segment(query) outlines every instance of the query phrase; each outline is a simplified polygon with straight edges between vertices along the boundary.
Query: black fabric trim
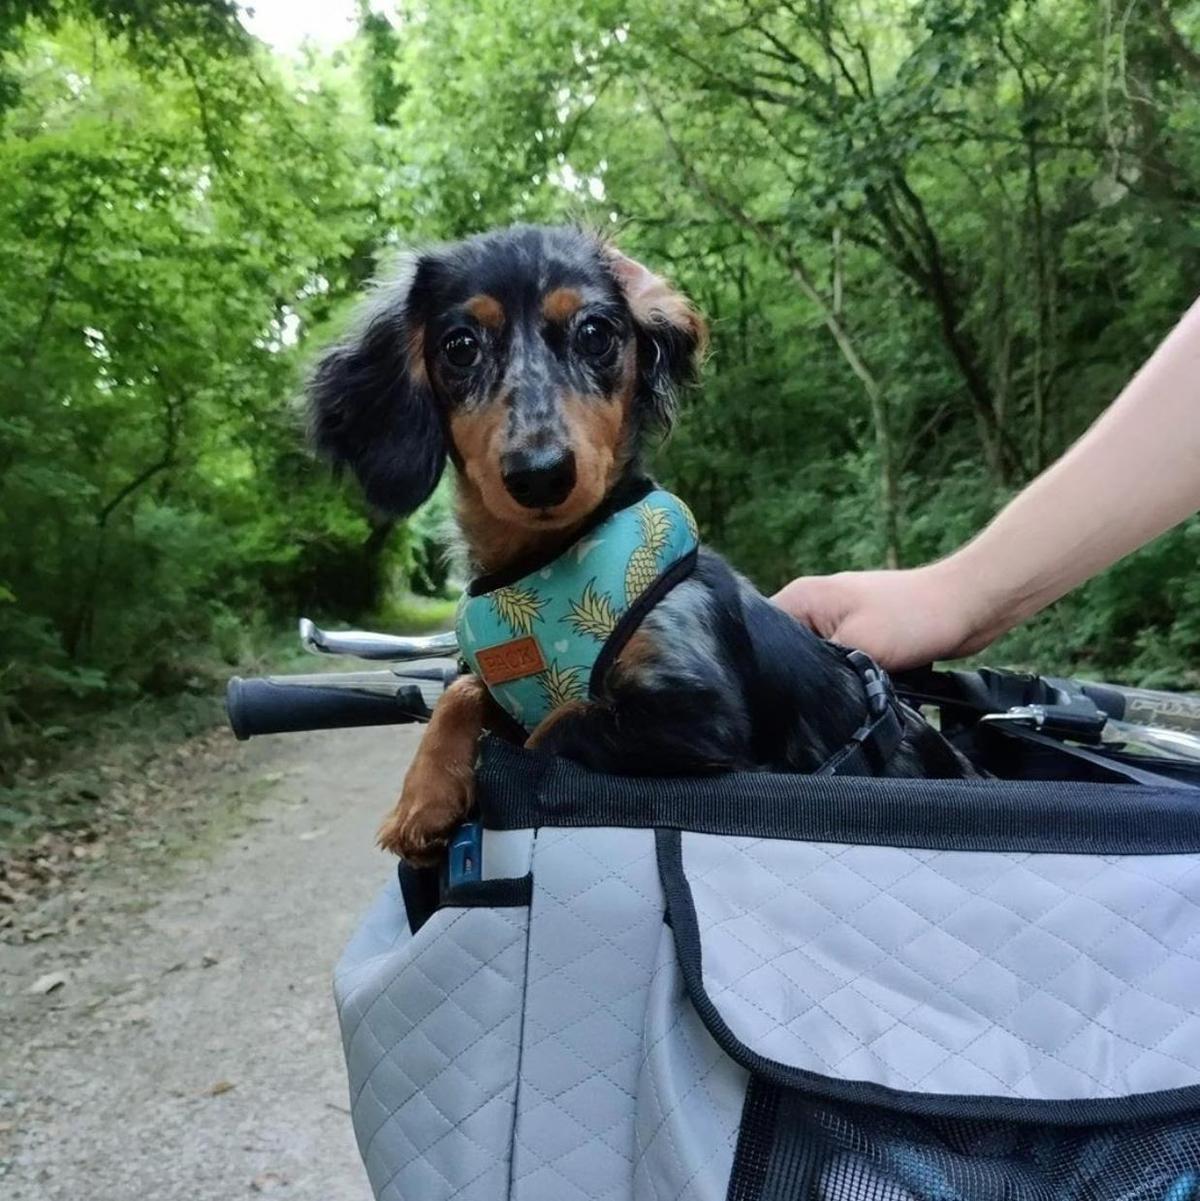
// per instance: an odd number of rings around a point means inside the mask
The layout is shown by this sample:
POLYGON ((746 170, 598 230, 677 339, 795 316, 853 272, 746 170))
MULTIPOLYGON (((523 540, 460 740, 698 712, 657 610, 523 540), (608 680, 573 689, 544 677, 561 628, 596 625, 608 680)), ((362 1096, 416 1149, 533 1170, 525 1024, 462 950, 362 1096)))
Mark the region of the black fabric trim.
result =
POLYGON ((1000 738, 1017 740, 1088 763, 1098 771, 1106 773, 1113 779, 1146 786, 1162 785, 1169 778, 1153 770, 1153 760, 1144 757, 1133 763, 1112 759, 1086 747, 1072 744, 1066 744, 1051 736, 1019 724, 996 723, 987 726, 988 734, 1000 738))
POLYGON ((735 1036, 705 990, 702 969, 702 946, 691 888, 683 868, 681 832, 677 830, 656 831, 656 848, 659 870, 682 979, 692 1006, 715 1041, 730 1058, 757 1077, 780 1086, 838 1100, 880 1106, 894 1111, 967 1119, 998 1119, 1068 1126, 1144 1120, 1196 1109, 1200 1104, 1200 1085, 1112 1098, 1055 1100, 1032 1100, 998 1096, 913 1093, 870 1082, 829 1077, 770 1059, 752 1050, 735 1036))
POLYGON ((398 863, 397 874, 410 932, 414 936, 438 908, 439 892, 439 869, 435 867, 418 868, 402 860, 398 863))
POLYGON ((398 864, 397 873, 410 933, 414 936, 434 913, 443 908, 495 908, 528 907, 532 899, 532 874, 517 878, 500 878, 470 882, 450 888, 445 886, 442 869, 438 867, 415 867, 402 860, 398 864))
POLYGON ((531 906, 533 879, 531 872, 522 877, 488 879, 461 884, 442 890, 438 908, 502 908, 525 907, 531 906))
POLYGON ((570 547, 588 534, 614 513, 637 503, 659 486, 648 477, 636 476, 618 484, 609 495, 565 542, 553 542, 551 547, 523 557, 499 571, 479 576, 471 581, 466 590, 468 596, 475 597, 512 584, 526 576, 551 564, 570 547))
POLYGON ((751 1077, 748 1083, 739 1127, 737 1143, 725 1201, 762 1201, 773 1154, 779 1102, 779 1089, 755 1077, 751 1077))
POLYGON ((477 796, 483 826, 494 829, 601 826, 685 829, 703 833, 953 850, 1056 852, 1098 854, 1168 854, 1200 852, 1200 798, 1194 788, 972 778, 948 780, 793 775, 761 772, 740 772, 688 777, 622 777, 591 772, 562 758, 513 746, 495 738, 484 738, 477 774, 477 796))
POLYGON ((589 678, 589 696, 595 698, 612 664, 641 624, 647 614, 676 586, 691 575, 695 569, 699 547, 694 545, 687 553, 668 567, 629 607, 618 620, 613 631, 600 649, 589 678))

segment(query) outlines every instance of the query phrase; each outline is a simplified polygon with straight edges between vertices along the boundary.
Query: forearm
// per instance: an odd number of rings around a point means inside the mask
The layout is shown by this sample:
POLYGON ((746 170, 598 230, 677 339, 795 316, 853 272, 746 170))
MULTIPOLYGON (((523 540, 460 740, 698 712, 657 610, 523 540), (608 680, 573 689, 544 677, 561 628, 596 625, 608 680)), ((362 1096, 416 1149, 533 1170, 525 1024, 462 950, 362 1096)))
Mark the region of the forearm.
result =
POLYGON ((1108 410, 1063 457, 1015 498, 976 539, 934 568, 970 598, 977 633, 994 636, 1021 621, 1200 508, 1200 304, 1198 300, 1108 410))

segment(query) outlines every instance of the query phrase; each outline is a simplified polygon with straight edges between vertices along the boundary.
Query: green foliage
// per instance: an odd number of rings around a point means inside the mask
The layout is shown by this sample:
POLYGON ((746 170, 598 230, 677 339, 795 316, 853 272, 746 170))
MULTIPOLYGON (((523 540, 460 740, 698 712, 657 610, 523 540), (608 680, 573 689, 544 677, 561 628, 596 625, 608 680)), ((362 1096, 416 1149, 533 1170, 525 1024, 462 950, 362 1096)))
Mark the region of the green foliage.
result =
MULTIPOLYGON (((1200 9, 1152 3, 1153 19, 1129 21, 1110 4, 1025 5, 1012 0, 874 0, 870 3, 644 0, 565 6, 558 0, 472 0, 410 9, 399 73, 412 86, 398 113, 419 157, 424 207, 448 234, 516 219, 579 217, 618 233, 624 249, 669 272, 713 319, 713 351, 702 394, 692 398, 657 467, 692 505, 706 534, 768 589, 801 572, 924 560, 955 548, 1094 419, 1191 301, 1200 268, 1200 55, 1200 9)), ((1135 556, 996 651, 1031 656, 1043 669, 1077 667, 1127 678, 1162 672, 1181 682, 1199 654, 1191 526, 1135 556)), ((1136 504, 1136 480, 1122 487, 1136 504)))
MULTIPOLYGON (((705 533, 768 589, 799 572, 922 560, 952 549, 1095 418, 1187 304, 1200 274, 1200 101, 1197 6, 1151 4, 1156 19, 1131 20, 1109 3, 1018 4, 1016 0, 823 2, 478 0, 362 7, 360 37, 335 52, 282 62, 243 33, 230 2, 30 0, 0 14, 0 564, 0 753, 63 709, 183 686, 199 653, 237 659, 261 631, 309 609, 349 618, 405 594, 443 592, 445 493, 406 527, 383 522, 303 454, 293 399, 309 340, 324 341, 396 245, 457 236, 513 220, 585 219, 676 280, 712 319, 712 362, 656 468, 691 504, 705 533)), ((997 655, 1114 675, 1177 679, 1200 655, 1195 524, 1138 554, 1005 644, 997 655)))
POLYGON ((21 51, 6 60, 18 87, 0 138, 0 319, 0 581, 0 758, 64 707, 180 688, 203 655, 242 656, 256 628, 293 624, 298 610, 360 612, 378 603, 412 549, 305 455, 294 397, 305 338, 361 289, 381 240, 370 121, 361 109, 353 64, 327 64, 298 80, 243 37, 217 39, 202 10, 226 5, 62 5, 36 6, 19 26, 21 51), (146 57, 147 38, 164 53, 146 57))

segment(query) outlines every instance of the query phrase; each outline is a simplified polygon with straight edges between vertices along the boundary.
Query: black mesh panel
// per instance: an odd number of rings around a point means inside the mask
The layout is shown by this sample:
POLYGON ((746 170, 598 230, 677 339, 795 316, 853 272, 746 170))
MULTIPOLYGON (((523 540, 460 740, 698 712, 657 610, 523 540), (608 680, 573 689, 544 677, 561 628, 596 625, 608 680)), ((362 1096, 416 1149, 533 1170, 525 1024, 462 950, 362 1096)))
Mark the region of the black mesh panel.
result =
POLYGON ((1200 1113, 1117 1125, 1072 1127, 1019 1122, 964 1120, 899 1114, 877 1107, 816 1099, 755 1080, 749 1088, 729 1195, 730 1201, 1200 1201, 1200 1113))

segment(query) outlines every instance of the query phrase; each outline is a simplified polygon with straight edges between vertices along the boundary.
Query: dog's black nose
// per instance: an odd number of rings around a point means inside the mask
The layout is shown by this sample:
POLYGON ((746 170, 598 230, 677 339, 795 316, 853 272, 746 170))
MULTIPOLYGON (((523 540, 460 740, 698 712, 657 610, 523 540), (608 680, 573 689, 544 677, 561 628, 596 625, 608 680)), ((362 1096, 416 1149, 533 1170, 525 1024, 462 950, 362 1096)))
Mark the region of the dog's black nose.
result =
POLYGON ((503 483, 514 499, 525 508, 538 509, 553 507, 567 498, 574 486, 576 478, 575 455, 570 449, 554 448, 545 450, 508 452, 501 461, 503 483))

